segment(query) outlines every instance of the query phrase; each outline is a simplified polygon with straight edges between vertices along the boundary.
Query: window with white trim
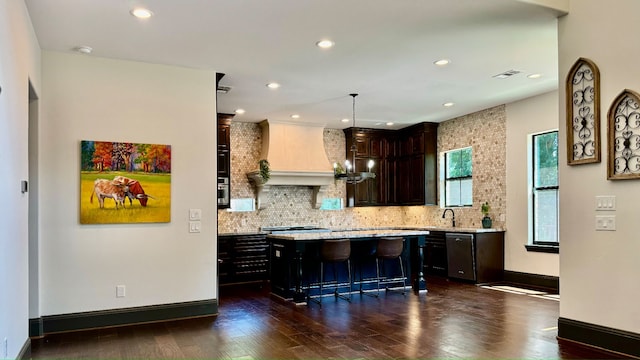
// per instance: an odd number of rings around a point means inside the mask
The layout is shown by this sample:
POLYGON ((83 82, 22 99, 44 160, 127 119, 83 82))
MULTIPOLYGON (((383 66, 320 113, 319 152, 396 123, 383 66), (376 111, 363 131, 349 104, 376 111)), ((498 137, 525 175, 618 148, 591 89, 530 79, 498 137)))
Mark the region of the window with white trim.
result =
POLYGON ((444 190, 442 195, 444 199, 443 203, 445 207, 465 206, 471 206, 473 201, 472 196, 472 187, 473 183, 472 176, 472 147, 468 147, 444 152, 442 161, 443 167, 441 174, 444 174, 443 183, 444 190))
POLYGON ((558 130, 531 135, 531 168, 529 172, 530 196, 529 206, 530 210, 530 244, 536 246, 559 246, 559 210, 558 155, 558 130))

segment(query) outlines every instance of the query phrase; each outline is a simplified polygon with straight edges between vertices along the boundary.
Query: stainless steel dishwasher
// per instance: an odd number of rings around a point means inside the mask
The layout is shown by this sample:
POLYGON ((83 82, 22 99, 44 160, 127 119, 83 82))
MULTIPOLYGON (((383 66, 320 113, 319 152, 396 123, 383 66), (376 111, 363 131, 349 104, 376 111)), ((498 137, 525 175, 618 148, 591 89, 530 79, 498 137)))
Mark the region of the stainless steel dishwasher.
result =
POLYGON ((448 266, 448 277, 453 278, 475 281, 476 277, 475 250, 474 238, 473 234, 455 233, 447 233, 446 238, 448 266))

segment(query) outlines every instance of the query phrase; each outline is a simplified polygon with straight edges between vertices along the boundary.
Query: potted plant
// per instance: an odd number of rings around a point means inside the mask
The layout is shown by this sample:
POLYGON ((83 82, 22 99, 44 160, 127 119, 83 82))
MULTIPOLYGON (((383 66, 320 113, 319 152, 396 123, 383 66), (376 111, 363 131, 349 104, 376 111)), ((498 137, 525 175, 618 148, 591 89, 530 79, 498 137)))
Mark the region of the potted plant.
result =
POLYGON ((259 161, 259 173, 262 179, 263 183, 267 182, 269 180, 271 171, 270 170, 270 165, 267 159, 262 159, 260 160, 259 161))
POLYGON ((492 220, 489 216, 490 206, 487 201, 481 204, 481 211, 483 215, 482 222, 483 229, 484 228, 491 228, 492 226, 492 220))

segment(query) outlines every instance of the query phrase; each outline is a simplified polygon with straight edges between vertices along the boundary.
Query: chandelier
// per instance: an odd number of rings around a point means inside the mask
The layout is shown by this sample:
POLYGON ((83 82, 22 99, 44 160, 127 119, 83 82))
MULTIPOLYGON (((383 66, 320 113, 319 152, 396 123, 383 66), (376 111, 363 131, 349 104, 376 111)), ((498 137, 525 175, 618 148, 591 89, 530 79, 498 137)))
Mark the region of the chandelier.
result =
MULTIPOLYGON (((344 168, 337 163, 333 163, 334 169, 334 177, 337 179, 344 180, 350 184, 356 184, 368 179, 372 179, 376 177, 375 173, 370 172, 374 165, 374 161, 370 159, 367 163, 367 171, 357 171, 356 166, 356 154, 357 150, 355 132, 353 132, 354 136, 350 149, 352 162, 347 159, 344 164, 344 168)), ((352 125, 355 129, 355 99, 358 95, 357 93, 348 94, 353 98, 353 123, 352 125)))

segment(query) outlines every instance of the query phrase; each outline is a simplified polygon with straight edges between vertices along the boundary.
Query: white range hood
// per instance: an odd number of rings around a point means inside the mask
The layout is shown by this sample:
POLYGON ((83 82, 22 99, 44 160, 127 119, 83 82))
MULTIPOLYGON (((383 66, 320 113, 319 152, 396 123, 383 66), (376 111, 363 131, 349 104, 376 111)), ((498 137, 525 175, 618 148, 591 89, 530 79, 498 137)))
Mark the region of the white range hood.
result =
POLYGON ((260 122, 262 129, 262 153, 260 159, 267 159, 270 165, 270 178, 264 182, 258 169, 247 174, 249 181, 254 185, 256 192, 257 209, 263 209, 267 207, 266 196, 272 186, 307 186, 313 188, 313 208, 319 208, 322 202, 326 188, 334 179, 333 167, 326 156, 324 145, 323 125, 303 125, 267 120, 260 122))

